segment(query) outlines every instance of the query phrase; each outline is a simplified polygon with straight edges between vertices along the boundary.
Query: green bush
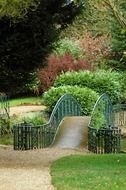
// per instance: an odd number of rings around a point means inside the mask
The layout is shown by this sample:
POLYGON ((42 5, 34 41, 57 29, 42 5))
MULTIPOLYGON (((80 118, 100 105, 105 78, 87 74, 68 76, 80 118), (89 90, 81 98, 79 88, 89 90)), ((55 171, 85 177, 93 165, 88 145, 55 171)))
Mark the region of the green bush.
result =
POLYGON ((106 104, 105 100, 101 100, 97 106, 96 106, 94 111, 93 111, 91 116, 90 127, 97 128, 97 129, 101 128, 108 127, 108 116, 106 114, 106 104))
POLYGON ((3 136, 11 133, 10 121, 8 117, 4 116, 1 118, 0 119, 0 136, 3 136))
POLYGON ((15 124, 24 122, 29 123, 31 123, 36 126, 37 125, 42 125, 46 123, 46 120, 43 114, 44 113, 39 112, 41 113, 38 113, 34 112, 36 113, 31 113, 31 115, 22 116, 18 116, 14 115, 10 118, 10 121, 11 129, 15 124))
POLYGON ((87 87, 92 89, 99 93, 99 94, 106 93, 110 96, 111 100, 115 103, 120 101, 123 97, 125 83, 124 85, 124 78, 122 74, 114 71, 108 70, 99 70, 95 72, 86 71, 74 72, 68 72, 61 75, 57 78, 54 84, 55 88, 56 87, 64 85, 69 85, 74 86, 76 85, 82 87, 87 87))
POLYGON ((62 56, 66 53, 69 53, 73 55, 74 57, 74 58, 78 59, 83 57, 82 53, 82 49, 80 48, 78 43, 76 42, 78 41, 75 41, 67 39, 62 39, 60 40, 56 43, 55 43, 54 47, 55 49, 53 53, 57 55, 58 56, 62 56))
POLYGON ((60 97, 66 93, 72 94, 77 100, 80 104, 82 109, 82 113, 85 115, 89 115, 91 112, 96 101, 98 97, 98 93, 88 88, 81 88, 77 86, 71 87, 73 86, 63 86, 59 87, 56 87, 58 88, 53 87, 48 90, 48 91, 44 93, 43 98, 45 105, 48 106, 49 111, 50 113, 53 109, 56 103, 60 97))

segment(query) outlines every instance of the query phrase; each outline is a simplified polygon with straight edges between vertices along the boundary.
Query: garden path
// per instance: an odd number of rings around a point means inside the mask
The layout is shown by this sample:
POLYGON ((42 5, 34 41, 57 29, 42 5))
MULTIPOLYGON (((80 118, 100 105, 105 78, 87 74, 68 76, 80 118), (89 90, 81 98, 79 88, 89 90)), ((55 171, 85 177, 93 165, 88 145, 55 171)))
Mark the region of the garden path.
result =
POLYGON ((52 148, 48 148, 29 151, 14 151, 11 146, 1 147, 0 150, 0 190, 50 190, 54 190, 54 188, 52 184, 51 183, 50 167, 53 161, 57 160, 57 159, 67 155, 78 154, 86 154, 87 152, 86 150, 82 149, 70 149, 52 148))
MULTIPOLYGON (((0 146, 0 190, 50 190, 54 190, 54 188, 51 182, 50 167, 53 162, 58 159, 64 156, 75 154, 87 154, 88 151, 86 149, 78 148, 71 149, 54 147, 52 148, 39 149, 28 151, 14 151, 12 146, 0 146)), ((40 111, 45 109, 47 107, 43 106, 36 106, 30 105, 32 106, 21 106, 11 107, 10 110, 10 115, 14 114, 19 115, 23 113, 35 111, 40 111)))
POLYGON ((41 111, 45 110, 46 106, 42 105, 26 105, 28 106, 23 105, 22 106, 10 107, 10 116, 14 115, 15 113, 17 115, 29 112, 41 111))

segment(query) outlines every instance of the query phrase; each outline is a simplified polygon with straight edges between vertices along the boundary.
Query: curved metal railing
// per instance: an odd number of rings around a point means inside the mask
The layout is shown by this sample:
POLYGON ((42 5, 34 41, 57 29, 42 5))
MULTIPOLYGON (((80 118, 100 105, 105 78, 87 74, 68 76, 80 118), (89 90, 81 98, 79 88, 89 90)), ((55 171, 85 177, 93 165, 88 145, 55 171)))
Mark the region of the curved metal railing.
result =
POLYGON ((81 108, 81 107, 75 98, 70 94, 64 94, 57 102, 53 110, 49 120, 47 124, 43 125, 43 128, 47 128, 46 129, 50 135, 51 133, 52 135, 51 134, 48 142, 47 142, 46 146, 48 146, 52 144, 54 139, 55 139, 56 132, 58 128, 60 123, 65 116, 80 116, 82 115, 81 108))
POLYGON ((81 108, 76 99, 70 94, 65 94, 58 100, 53 110, 49 120, 48 123, 41 126, 36 126, 28 125, 23 123, 18 125, 16 125, 13 127, 14 137, 14 149, 17 150, 25 150, 37 148, 42 148, 47 147, 52 144, 56 134, 58 128, 60 124, 60 123, 65 116, 80 116, 82 115, 81 108))
POLYGON ((121 148, 120 144, 121 138, 121 129, 115 127, 114 118, 113 106, 109 97, 107 94, 102 94, 98 99, 95 104, 92 112, 88 127, 88 150, 89 150, 95 153, 116 153, 120 152, 120 148, 121 148))
POLYGON ((104 93, 104 94, 101 95, 96 102, 92 111, 91 116, 88 127, 98 128, 107 127, 112 127, 114 126, 113 113, 113 106, 110 99, 108 95, 104 93))

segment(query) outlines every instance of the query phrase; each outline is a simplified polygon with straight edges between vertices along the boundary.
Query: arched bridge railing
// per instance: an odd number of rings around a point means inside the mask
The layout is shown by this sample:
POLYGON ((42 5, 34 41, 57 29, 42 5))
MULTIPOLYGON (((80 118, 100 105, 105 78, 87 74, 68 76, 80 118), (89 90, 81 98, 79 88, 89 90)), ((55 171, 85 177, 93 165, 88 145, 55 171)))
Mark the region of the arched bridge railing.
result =
POLYGON ((65 94, 58 100, 53 110, 49 120, 48 123, 42 126, 37 126, 37 128, 36 130, 34 125, 34 127, 32 126, 21 124, 14 126, 14 149, 16 150, 23 149, 28 150, 26 149, 41 148, 46 147, 52 144, 55 137, 55 135, 60 123, 65 116, 80 116, 82 115, 81 108, 76 99, 70 94, 65 94), (36 131, 36 132, 33 131, 37 130, 36 131), (35 135, 32 134, 34 133, 35 135))
POLYGON ((43 126, 46 129, 50 131, 50 135, 51 133, 53 134, 51 135, 50 136, 49 141, 48 141, 46 146, 50 146, 48 145, 52 144, 53 140, 55 137, 55 135, 60 123, 65 116, 78 116, 82 115, 81 110, 81 108, 79 104, 75 98, 70 94, 66 94, 62 96, 57 102, 53 110, 48 123, 43 126))
POLYGON ((97 129, 105 127, 110 127, 114 126, 113 113, 113 107, 110 99, 108 95, 104 93, 104 94, 101 95, 96 102, 92 111, 90 120, 89 125, 89 127, 97 128, 97 129))
POLYGON ((121 131, 119 128, 115 127, 114 121, 114 117, 113 106, 109 97, 107 94, 102 94, 99 98, 94 106, 91 116, 88 128, 88 149, 93 152, 96 153, 115 153, 120 151, 120 145, 121 131))

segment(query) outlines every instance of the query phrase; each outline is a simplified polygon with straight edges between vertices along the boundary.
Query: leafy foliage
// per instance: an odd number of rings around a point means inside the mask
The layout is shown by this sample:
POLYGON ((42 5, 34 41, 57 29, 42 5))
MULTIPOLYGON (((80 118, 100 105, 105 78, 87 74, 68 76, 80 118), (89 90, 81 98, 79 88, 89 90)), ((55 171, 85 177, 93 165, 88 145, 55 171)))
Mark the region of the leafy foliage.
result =
POLYGON ((72 56, 76 59, 82 58, 83 57, 82 50, 79 46, 79 43, 78 45, 77 41, 66 39, 63 39, 59 40, 56 44, 55 42, 54 51, 52 52, 58 56, 62 56, 67 53, 72 54, 72 56))
POLYGON ((4 16, 9 17, 15 19, 23 18, 27 13, 29 10, 29 9, 33 10, 36 9, 36 8, 38 4, 38 0, 15 0, 5 1, 1 0, 0 3, 0 17, 6 17, 4 16))
POLYGON ((91 70, 91 67, 89 63, 85 61, 81 60, 75 60, 71 54, 66 54, 60 57, 56 56, 57 55, 52 55, 48 57, 48 63, 47 67, 44 68, 39 70, 38 74, 40 82, 40 91, 45 91, 49 89, 49 87, 53 85, 54 81, 58 75, 59 76, 62 73, 68 71, 88 70, 91 70))
POLYGON ((72 94, 77 100, 80 104, 82 109, 83 114, 85 115, 89 115, 91 112, 96 101, 98 97, 98 94, 94 91, 88 88, 82 88, 75 86, 62 86, 60 87, 56 87, 58 88, 53 87, 48 90, 48 91, 44 93, 43 98, 45 105, 48 106, 49 111, 50 113, 53 109, 56 103, 60 97, 66 93, 72 94))
POLYGON ((5 116, 5 118, 3 115, 1 119, 0 117, 0 136, 3 136, 11 133, 10 120, 9 118, 5 116))
MULTIPOLYGON (((56 0, 41 0, 35 11, 31 10, 27 12, 26 18, 18 21, 20 22, 13 23, 9 17, 2 17, 0 21, 0 29, 1 27, 0 36, 0 68, 0 91, 4 91, 10 95, 14 95, 27 93, 28 95, 30 85, 30 91, 31 93, 31 88, 30 84, 34 77, 32 73, 34 73, 38 67, 45 65, 44 59, 49 53, 52 47, 52 43, 56 40, 62 26, 66 23, 72 20, 77 13, 78 13, 76 4, 68 6, 62 7, 62 5, 65 0, 60 1, 56 0), (25 85, 29 88, 24 88, 25 85), (70 14, 71 10, 73 12, 70 14), (69 19, 67 18, 69 14, 69 19), (59 28, 56 27, 59 25, 59 28)), ((17 2, 17 0, 13 0, 12 2, 17 2)), ((29 1, 27 0, 26 3, 29 1)), ((11 6, 10 0, 10 5, 11 6)), ((8 5, 9 6, 9 2, 8 5)))
POLYGON ((14 125, 18 123, 24 123, 22 122, 30 123, 36 126, 37 125, 42 125, 46 123, 46 119, 44 117, 43 113, 39 112, 40 113, 35 113, 33 112, 30 116, 30 114, 25 116, 21 116, 13 115, 10 119, 11 129, 13 126, 14 125))
POLYGON ((72 72, 68 72, 59 76, 56 80, 54 84, 55 87, 66 85, 77 86, 75 85, 82 87, 87 87, 92 89, 101 94, 104 93, 106 93, 111 96, 110 97, 113 102, 117 102, 120 101, 123 96, 124 90, 124 82, 123 75, 120 73, 114 71, 108 70, 98 70, 100 71, 92 72, 88 71, 72 72))
POLYGON ((92 32, 87 32, 79 39, 79 43, 82 50, 83 48, 84 59, 89 61, 91 65, 99 66, 97 67, 101 68, 102 66, 102 61, 107 62, 108 58, 109 60, 111 49, 110 42, 109 42, 111 38, 110 35, 106 34, 99 36, 94 37, 91 33, 92 32))
POLYGON ((111 60, 109 62, 110 65, 114 68, 118 70, 122 70, 122 71, 126 70, 126 28, 123 28, 118 24, 119 23, 113 20, 112 27, 112 53, 111 60))

